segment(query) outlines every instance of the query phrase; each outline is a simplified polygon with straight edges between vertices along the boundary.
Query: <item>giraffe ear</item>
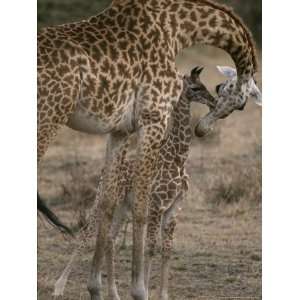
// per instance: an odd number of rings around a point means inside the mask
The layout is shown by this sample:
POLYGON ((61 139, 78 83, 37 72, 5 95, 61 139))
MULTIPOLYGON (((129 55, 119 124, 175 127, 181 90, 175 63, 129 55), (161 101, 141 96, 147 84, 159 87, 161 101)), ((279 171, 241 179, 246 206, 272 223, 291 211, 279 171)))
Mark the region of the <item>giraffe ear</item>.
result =
POLYGON ((193 81, 197 81, 204 68, 205 67, 198 67, 198 66, 194 68, 191 71, 190 76, 193 81))
POLYGON ((228 66, 217 66, 217 69, 221 74, 230 79, 236 76, 237 76, 237 72, 236 69, 228 66))
POLYGON ((262 96, 261 92, 257 86, 255 82, 252 77, 251 81, 250 86, 251 91, 250 89, 250 96, 254 98, 255 103, 260 106, 262 106, 262 96))

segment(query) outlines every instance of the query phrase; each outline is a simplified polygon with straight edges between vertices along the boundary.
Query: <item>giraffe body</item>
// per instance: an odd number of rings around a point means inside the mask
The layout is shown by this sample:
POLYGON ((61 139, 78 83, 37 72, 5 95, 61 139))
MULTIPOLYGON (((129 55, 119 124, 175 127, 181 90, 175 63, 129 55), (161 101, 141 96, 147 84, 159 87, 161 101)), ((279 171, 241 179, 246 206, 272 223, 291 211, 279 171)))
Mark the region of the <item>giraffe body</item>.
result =
MULTIPOLYGON (((236 64, 238 76, 233 88, 225 94, 219 95, 218 103, 222 103, 228 99, 233 103, 239 103, 240 99, 245 103, 250 93, 246 87, 256 71, 257 63, 253 42, 247 29, 240 20, 227 8, 207 0, 181 0, 176 2, 169 0, 114 0, 111 6, 98 15, 84 21, 42 29, 38 36, 38 162, 43 157, 51 141, 61 127, 65 125, 86 132, 109 133, 109 140, 106 157, 106 173, 110 173, 116 161, 124 160, 128 132, 134 130, 138 132, 138 141, 135 172, 133 179, 133 228, 132 295, 135 300, 147 300, 145 285, 144 255, 147 214, 151 184, 160 147, 167 131, 168 122, 173 107, 177 102, 182 91, 182 84, 175 66, 175 57, 183 49, 199 43, 218 47, 228 52, 236 64)), ((93 300, 101 299, 100 288, 101 284, 100 273, 104 254, 110 256, 108 250, 113 243, 108 228, 104 226, 98 236, 97 245, 102 249, 95 258, 89 281, 89 290, 93 300)), ((105 179, 103 185, 103 201, 108 211, 114 208, 110 202, 117 203, 118 189, 112 179, 105 179)), ((215 117, 224 116, 229 112, 223 112, 224 106, 220 105, 217 113, 211 113, 205 120, 204 124, 211 122, 211 114, 215 117)), ((110 299, 119 300, 111 274, 107 274, 111 285, 110 299)), ((103 216, 109 225, 111 215, 103 216)))

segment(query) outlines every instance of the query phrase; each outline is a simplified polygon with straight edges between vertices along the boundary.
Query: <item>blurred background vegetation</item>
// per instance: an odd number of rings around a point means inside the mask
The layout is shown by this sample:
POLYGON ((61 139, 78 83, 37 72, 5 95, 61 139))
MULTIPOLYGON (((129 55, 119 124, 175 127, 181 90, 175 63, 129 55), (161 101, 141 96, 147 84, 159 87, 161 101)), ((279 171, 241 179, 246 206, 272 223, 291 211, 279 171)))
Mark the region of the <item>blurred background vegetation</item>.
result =
MULTIPOLYGON (((110 4, 111 0, 37 0, 38 8, 38 28, 51 25, 61 24, 67 22, 77 21, 99 13, 104 8, 110 4)), ((256 40, 258 46, 261 46, 261 29, 262 27, 261 22, 262 0, 215 0, 228 5, 234 8, 234 9, 242 18, 250 28, 256 40)))
MULTIPOLYGON (((249 101, 243 112, 238 111, 216 124, 213 133, 202 139, 193 139, 187 169, 191 177, 190 191, 177 229, 176 250, 176 258, 172 263, 172 300, 197 298, 202 295, 206 299, 215 299, 221 289, 224 296, 248 297, 248 299, 261 299, 261 135, 261 108, 255 105, 253 101, 249 101)), ((84 223, 87 209, 91 207, 96 191, 99 171, 103 165, 105 154, 106 137, 97 135, 88 135, 64 127, 50 147, 39 171, 39 190, 48 203, 69 226, 75 228, 84 223)), ((50 229, 39 218, 38 222, 38 300, 53 300, 52 292, 55 280, 70 259, 71 243, 59 233, 50 229)), ((110 0, 38 0, 38 28, 81 20, 97 14, 110 3, 110 0)), ((197 45, 183 51, 177 56, 176 65, 180 74, 187 74, 196 66, 205 66, 205 70, 200 79, 214 96, 216 84, 225 80, 216 70, 216 65, 235 65, 226 52, 216 48, 197 45)), ((91 259, 93 246, 92 239, 83 255, 78 257, 78 261, 67 287, 64 299, 88 299, 85 283, 90 269, 87 261, 91 259)), ((261 0, 214 0, 232 6, 251 29, 258 45, 261 45, 261 0)), ((130 247, 125 251, 121 251, 118 266, 118 280, 122 299, 128 300, 130 269, 130 247)), ((207 108, 195 103, 192 107, 192 129, 201 116, 207 113, 207 108)), ((261 74, 260 69, 255 78, 261 88, 261 74)), ((152 286, 158 285, 157 277, 152 286)), ((159 270, 158 261, 154 267, 159 270)))

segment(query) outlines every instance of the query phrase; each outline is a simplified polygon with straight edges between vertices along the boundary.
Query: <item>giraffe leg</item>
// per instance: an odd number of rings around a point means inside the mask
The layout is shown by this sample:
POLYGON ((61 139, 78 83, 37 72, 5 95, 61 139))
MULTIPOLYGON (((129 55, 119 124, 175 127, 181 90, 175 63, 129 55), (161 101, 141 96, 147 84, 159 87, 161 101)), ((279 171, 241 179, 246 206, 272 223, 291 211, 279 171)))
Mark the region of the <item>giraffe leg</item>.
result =
POLYGON ((123 236, 121 244, 119 250, 126 249, 127 247, 127 235, 129 223, 130 221, 128 217, 127 220, 126 219, 125 224, 123 232, 123 236))
MULTIPOLYGON (((101 275, 103 267, 105 255, 111 255, 113 260, 114 251, 113 253, 113 246, 112 239, 110 235, 110 231, 112 224, 114 208, 114 202, 109 199, 108 195, 110 191, 108 183, 105 177, 103 184, 103 188, 101 196, 98 205, 97 209, 98 225, 98 232, 96 240, 96 246, 91 269, 88 281, 88 290, 90 294, 92 300, 102 300, 102 284, 101 275)), ((112 272, 114 266, 107 265, 108 271, 108 278, 109 286, 112 285, 110 280, 112 272)), ((104 172, 105 176, 111 175, 111 172, 104 172)), ((110 298, 113 299, 120 299, 118 298, 110 298)))
POLYGON ((176 225, 176 217, 178 212, 181 208, 181 204, 186 194, 186 190, 181 190, 175 198, 170 206, 164 213, 162 219, 161 229, 162 245, 161 276, 159 296, 159 300, 168 300, 168 291, 169 275, 170 259, 173 246, 173 237, 176 225))
POLYGON ((65 287, 67 283, 68 278, 72 270, 73 265, 76 257, 80 254, 82 249, 84 249, 90 239, 96 235, 97 231, 96 221, 97 219, 97 209, 99 201, 100 192, 102 188, 102 180, 100 179, 98 186, 96 199, 88 214, 87 222, 87 226, 81 229, 79 233, 75 240, 75 248, 72 253, 71 257, 68 263, 58 280, 55 282, 53 296, 56 297, 62 297, 64 292, 65 287))
POLYGON ((114 259, 115 255, 115 242, 118 235, 126 219, 128 219, 128 214, 130 210, 131 204, 131 200, 132 196, 129 194, 125 195, 123 190, 120 194, 119 203, 115 210, 110 231, 108 235, 107 244, 105 248, 105 252, 107 267, 108 273, 107 271, 108 289, 108 298, 114 300, 119 300, 120 298, 118 294, 115 276, 115 263, 114 259))
POLYGON ((161 203, 160 199, 159 199, 155 197, 157 196, 152 194, 150 200, 148 220, 147 233, 147 246, 145 269, 146 276, 145 285, 147 295, 149 295, 149 284, 151 276, 152 262, 156 252, 157 238, 160 226, 161 220, 160 203, 161 203))
POLYGON ((167 225, 163 219, 162 230, 162 251, 161 272, 161 279, 160 284, 159 299, 162 300, 168 300, 168 288, 170 260, 173 244, 173 236, 176 225, 176 219, 173 215, 167 222, 167 225))
MULTIPOLYGON (((87 287, 91 297, 91 300, 101 300, 103 299, 101 295, 102 280, 101 275, 101 270, 103 266, 105 241, 105 230, 104 226, 105 226, 100 220, 99 222, 99 227, 96 242, 96 246, 91 268, 90 275, 89 275, 87 287)), ((103 216, 101 214, 98 218, 103 220, 103 216)))
POLYGON ((55 282, 53 295, 55 299, 57 297, 62 297, 64 292, 65 287, 69 276, 72 270, 72 265, 73 267, 74 260, 79 252, 77 248, 73 251, 73 252, 69 261, 63 272, 57 281, 55 282))
POLYGON ((108 292, 108 299, 115 300, 120 300, 119 294, 118 294, 116 282, 115 277, 115 259, 114 261, 115 255, 115 247, 114 238, 111 233, 108 233, 107 238, 105 245, 105 254, 107 270, 107 274, 108 292))
MULTIPOLYGON (((104 173, 102 194, 99 200, 98 209, 98 213, 99 231, 97 235, 96 249, 95 250, 92 266, 88 282, 88 289, 92 300, 101 300, 101 271, 103 264, 105 254, 109 255, 108 260, 113 262, 114 249, 114 245, 112 241, 111 231, 114 212, 115 208, 118 204, 120 196, 120 181, 119 176, 121 176, 119 170, 126 153, 127 147, 127 136, 119 132, 110 133, 107 146, 104 173)), ((114 266, 112 262, 111 264, 108 264, 108 271, 110 290, 116 297, 111 299, 119 299, 117 294, 113 275, 114 271, 114 266)))
POLYGON ((161 128, 159 123, 160 126, 154 127, 150 126, 143 128, 139 142, 138 158, 136 164, 135 174, 133 182, 133 188, 135 196, 133 206, 133 241, 132 264, 132 286, 131 293, 134 300, 148 300, 148 296, 146 292, 145 285, 144 253, 147 216, 150 188, 153 178, 153 173, 160 145, 163 139, 165 128, 161 128))

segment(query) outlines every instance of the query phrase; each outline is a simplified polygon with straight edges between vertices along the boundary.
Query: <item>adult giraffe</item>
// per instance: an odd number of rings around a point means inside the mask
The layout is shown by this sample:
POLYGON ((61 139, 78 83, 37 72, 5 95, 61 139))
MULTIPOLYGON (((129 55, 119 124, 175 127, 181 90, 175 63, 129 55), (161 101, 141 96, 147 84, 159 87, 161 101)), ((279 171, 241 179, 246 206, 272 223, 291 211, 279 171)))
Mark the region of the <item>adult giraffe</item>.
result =
MULTIPOLYGON (((66 125, 76 130, 98 134, 109 133, 105 167, 109 170, 114 156, 122 150, 128 133, 138 131, 137 157, 134 180, 133 230, 132 295, 135 300, 144 300, 148 298, 145 290, 144 277, 144 254, 145 232, 150 183, 153 175, 153 168, 161 144, 165 135, 170 114, 181 93, 182 83, 175 67, 175 57, 183 49, 199 43, 215 46, 223 49, 230 54, 237 67, 237 80, 226 83, 221 88, 225 92, 218 97, 218 104, 229 98, 233 105, 233 109, 240 108, 246 103, 257 66, 255 49, 250 33, 240 19, 227 8, 213 2, 204 0, 114 0, 109 8, 85 21, 42 29, 38 35, 38 163, 46 151, 51 140, 62 126, 66 125)), ((88 286, 92 300, 101 300, 100 290, 101 280, 99 272, 103 259, 96 255, 88 286)), ((109 206, 111 197, 117 197, 115 184, 105 179, 103 197, 109 206)), ((214 117, 224 117, 230 112, 225 110, 214 117)), ((97 244, 104 243, 103 237, 98 236, 97 244)), ((203 128, 203 121, 196 129, 203 128)), ((114 299, 119 299, 116 292, 114 299)))

